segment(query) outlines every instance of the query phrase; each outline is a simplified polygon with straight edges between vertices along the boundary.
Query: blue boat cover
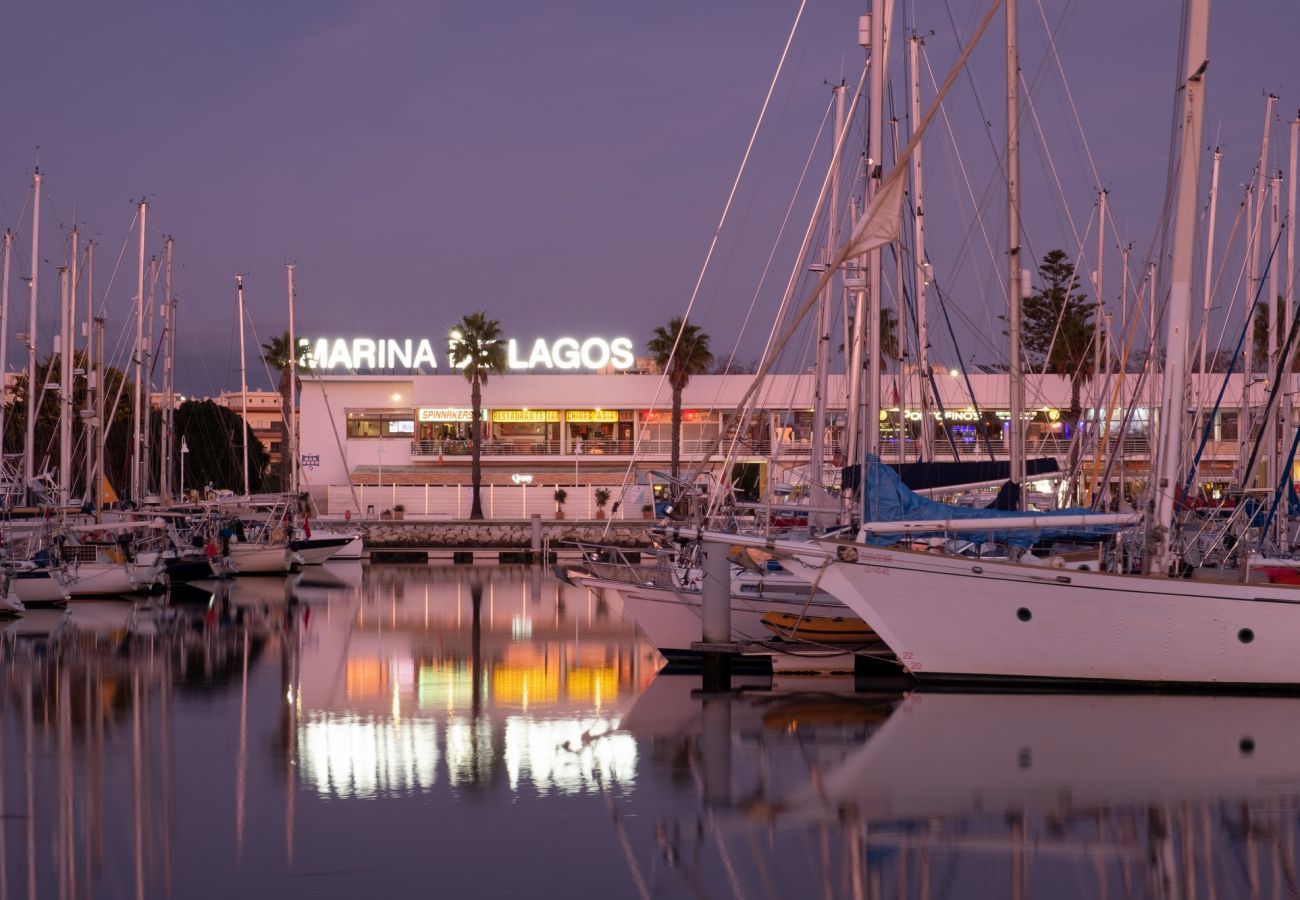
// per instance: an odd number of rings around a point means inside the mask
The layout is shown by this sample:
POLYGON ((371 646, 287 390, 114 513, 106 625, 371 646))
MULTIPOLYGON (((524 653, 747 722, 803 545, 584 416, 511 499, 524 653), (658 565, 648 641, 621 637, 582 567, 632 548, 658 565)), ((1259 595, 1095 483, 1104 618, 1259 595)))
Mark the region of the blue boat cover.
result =
MULTIPOLYGON (((989 531, 962 532, 962 537, 975 542, 999 542, 1027 548, 1044 539, 1074 539, 1093 540, 1115 533, 1125 526, 1103 525, 1096 526, 1029 529, 997 529, 994 522, 998 519, 1023 516, 1023 512, 988 508, 971 508, 948 505, 919 495, 905 485, 893 467, 884 464, 875 455, 868 455, 865 461, 864 522, 877 522, 962 519, 990 519, 989 531)), ((1040 517, 1099 515, 1096 511, 1077 507, 1033 514, 1040 517)), ((876 545, 890 545, 917 534, 876 534, 867 536, 867 542, 876 545)))

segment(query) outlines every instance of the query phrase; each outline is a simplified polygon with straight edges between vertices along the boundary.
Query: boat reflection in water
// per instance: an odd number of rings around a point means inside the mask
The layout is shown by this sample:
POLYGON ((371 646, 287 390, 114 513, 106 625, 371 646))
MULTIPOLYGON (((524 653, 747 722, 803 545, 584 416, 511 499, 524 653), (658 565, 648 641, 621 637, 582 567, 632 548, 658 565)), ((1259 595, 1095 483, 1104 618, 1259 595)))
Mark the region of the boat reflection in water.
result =
POLYGON ((696 678, 657 674, 659 658, 598 595, 560 583, 541 568, 366 566, 351 563, 284 579, 243 579, 188 587, 167 598, 89 603, 31 613, 0 630, 0 896, 402 896, 444 891, 461 896, 544 896, 573 892, 610 897, 1226 897, 1295 895, 1299 698, 909 694, 850 679, 737 680, 734 692, 703 696, 696 678))

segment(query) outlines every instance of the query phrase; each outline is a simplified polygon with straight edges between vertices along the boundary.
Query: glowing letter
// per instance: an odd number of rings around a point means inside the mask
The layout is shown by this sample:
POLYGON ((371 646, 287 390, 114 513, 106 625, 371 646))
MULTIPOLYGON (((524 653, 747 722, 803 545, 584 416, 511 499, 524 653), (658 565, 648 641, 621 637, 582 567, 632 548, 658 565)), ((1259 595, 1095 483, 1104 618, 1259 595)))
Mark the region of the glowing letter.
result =
POLYGON ((550 352, 544 340, 540 338, 536 340, 528 362, 528 368, 536 368, 540 366, 544 366, 549 369, 554 367, 550 352))
POLYGON ((517 342, 514 338, 507 341, 507 354, 508 368, 517 370, 522 369, 526 369, 529 367, 528 363, 519 359, 517 355, 517 342))
POLYGON ((359 369, 376 369, 375 348, 375 340, 361 338, 353 340, 352 353, 354 368, 359 369))
POLYGON ((584 367, 593 370, 601 369, 609 363, 611 354, 609 344, 601 338, 589 338, 581 345, 581 359, 584 367))
POLYGON ((421 339, 417 347, 411 368, 420 369, 423 364, 427 362, 430 368, 437 368, 436 359, 430 343, 428 339, 421 339))
POLYGON ((632 340, 628 338, 620 337, 612 340, 610 345, 611 353, 610 361, 616 369, 631 369, 635 363, 632 340))
POLYGON ((399 360, 401 364, 400 368, 411 369, 411 360, 412 342, 409 338, 400 343, 390 338, 387 342, 389 366, 397 369, 399 360))
POLYGON ((305 362, 308 367, 313 369, 322 368, 328 368, 329 352, 329 339, 321 338, 316 341, 315 348, 305 362))
POLYGON ((335 368, 352 369, 352 363, 347 343, 345 340, 340 338, 334 341, 327 368, 335 368))
POLYGON ((571 338, 560 338, 555 341, 552 348, 552 354, 556 368, 569 370, 579 368, 581 364, 578 341, 571 338))

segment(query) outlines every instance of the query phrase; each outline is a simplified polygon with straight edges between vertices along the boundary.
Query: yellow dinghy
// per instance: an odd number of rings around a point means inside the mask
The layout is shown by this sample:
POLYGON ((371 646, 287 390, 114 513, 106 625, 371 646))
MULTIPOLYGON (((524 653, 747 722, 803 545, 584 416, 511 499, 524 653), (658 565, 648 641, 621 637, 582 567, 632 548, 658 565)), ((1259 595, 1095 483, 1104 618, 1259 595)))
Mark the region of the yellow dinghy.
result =
POLYGON ((864 644, 880 641, 879 635, 863 620, 854 616, 840 617, 829 617, 809 616, 775 612, 769 612, 762 615, 761 623, 775 635, 788 640, 800 640, 825 644, 864 644))

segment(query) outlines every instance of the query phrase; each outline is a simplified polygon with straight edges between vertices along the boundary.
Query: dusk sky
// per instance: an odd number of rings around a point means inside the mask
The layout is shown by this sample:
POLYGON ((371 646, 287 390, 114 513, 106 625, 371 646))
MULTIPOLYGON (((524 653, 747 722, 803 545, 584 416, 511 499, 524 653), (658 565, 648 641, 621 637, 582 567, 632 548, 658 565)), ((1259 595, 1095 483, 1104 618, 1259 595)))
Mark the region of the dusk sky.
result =
MULTIPOLYGON (((285 261, 297 262, 300 332, 306 335, 438 338, 465 313, 482 308, 516 338, 629 335, 641 349, 652 328, 683 312, 799 4, 766 0, 741 4, 330 2, 131 4, 11 3, 4 18, 5 141, 0 146, 0 223, 16 231, 9 366, 22 365, 13 333, 26 330, 31 171, 38 161, 43 173, 40 349, 48 353, 57 310, 57 276, 73 219, 99 244, 96 275, 117 365, 125 365, 129 307, 135 290, 133 200, 150 199, 149 252, 161 254, 164 235, 176 238, 181 387, 205 395, 239 385, 233 273, 245 272, 253 323, 261 340, 286 327, 285 261)), ((1054 246, 1094 257, 1096 189, 1109 187, 1116 228, 1142 256, 1151 246, 1165 184, 1180 5, 1152 0, 1021 0, 1022 69, 1031 89, 1022 132, 1027 266, 1054 246), (1086 141, 1070 108, 1043 23, 1050 22, 1086 141)), ((864 56, 856 41, 861 3, 810 0, 695 313, 720 354, 759 355, 830 153, 824 137, 765 280, 759 282, 830 99, 828 82, 857 81, 864 56)), ((997 360, 1005 213, 995 155, 1004 140, 1000 19, 988 32, 946 106, 956 143, 939 120, 926 143, 928 243, 938 281, 952 299, 962 358, 997 360)), ((1279 94, 1271 164, 1288 166, 1288 124, 1300 103, 1294 36, 1300 33, 1300 5, 1291 0, 1243 4, 1218 1, 1213 10, 1207 142, 1225 151, 1219 229, 1227 233, 1258 153, 1266 92, 1279 94)), ((900 4, 897 24, 925 33, 927 62, 940 82, 987 4, 982 0, 900 4)), ((907 110, 901 41, 894 41, 892 102, 900 119, 907 110)), ((1118 254, 1107 258, 1107 296, 1118 294, 1118 254)), ((932 354, 946 363, 958 353, 940 336, 932 354)))

